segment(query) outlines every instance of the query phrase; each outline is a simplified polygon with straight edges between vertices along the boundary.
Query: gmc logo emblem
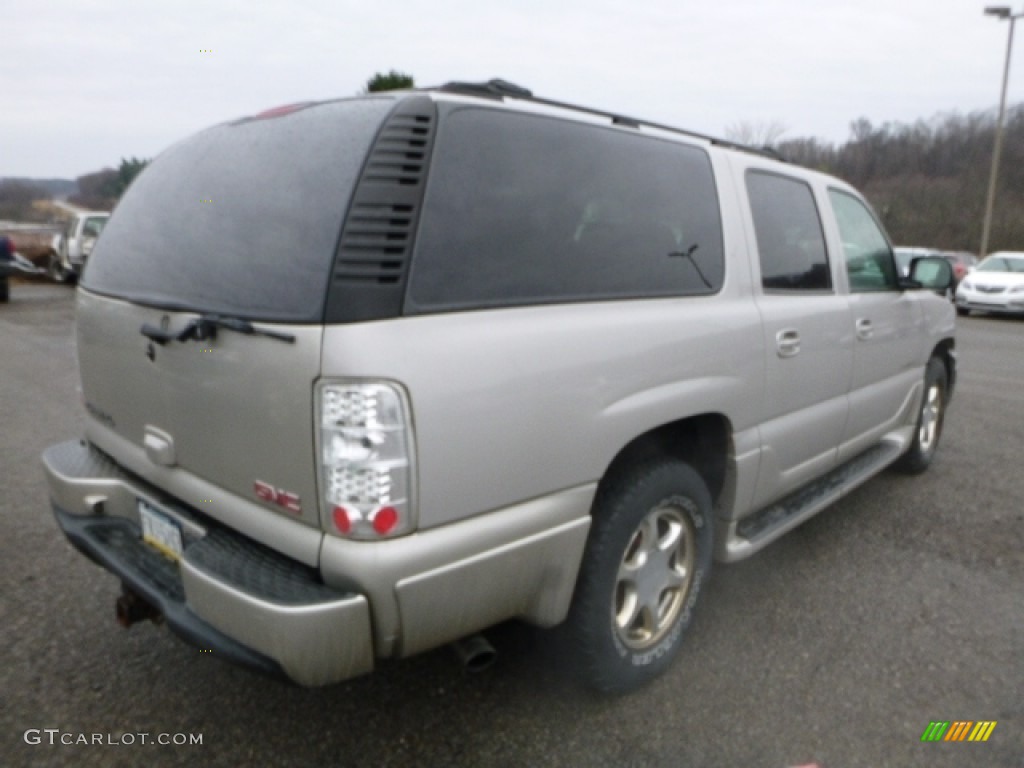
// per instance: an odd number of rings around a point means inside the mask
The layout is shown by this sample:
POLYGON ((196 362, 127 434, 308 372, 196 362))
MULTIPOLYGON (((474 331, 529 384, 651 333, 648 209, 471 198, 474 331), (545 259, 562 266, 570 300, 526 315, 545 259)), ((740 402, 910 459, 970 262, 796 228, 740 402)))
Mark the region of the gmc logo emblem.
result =
POLYGON ((276 505, 294 514, 301 514, 300 498, 297 494, 277 488, 265 482, 256 480, 254 483, 254 492, 257 497, 262 500, 276 505))

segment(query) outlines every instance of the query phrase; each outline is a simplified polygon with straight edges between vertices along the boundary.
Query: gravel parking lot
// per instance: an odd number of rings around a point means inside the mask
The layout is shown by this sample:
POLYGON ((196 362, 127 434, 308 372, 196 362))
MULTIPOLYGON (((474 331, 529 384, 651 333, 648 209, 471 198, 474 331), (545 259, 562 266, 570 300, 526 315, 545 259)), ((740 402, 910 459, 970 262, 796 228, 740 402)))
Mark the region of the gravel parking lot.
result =
POLYGON ((0 305, 0 613, 0 766, 40 765, 551 766, 788 766, 816 762, 828 768, 863 766, 1024 766, 1024 320, 974 317, 959 320, 960 379, 937 460, 928 473, 911 479, 887 472, 755 557, 715 571, 680 659, 668 675, 636 694, 621 698, 597 698, 567 681, 544 633, 511 623, 489 633, 500 661, 484 674, 466 675, 448 649, 384 666, 371 676, 327 689, 305 690, 255 676, 200 653, 151 623, 124 630, 113 621, 117 582, 66 545, 50 513, 38 455, 47 445, 80 434, 82 421, 73 338, 73 290, 62 286, 17 284, 10 305, 0 305), (922 732, 932 720, 998 721, 987 743, 921 743, 922 732))

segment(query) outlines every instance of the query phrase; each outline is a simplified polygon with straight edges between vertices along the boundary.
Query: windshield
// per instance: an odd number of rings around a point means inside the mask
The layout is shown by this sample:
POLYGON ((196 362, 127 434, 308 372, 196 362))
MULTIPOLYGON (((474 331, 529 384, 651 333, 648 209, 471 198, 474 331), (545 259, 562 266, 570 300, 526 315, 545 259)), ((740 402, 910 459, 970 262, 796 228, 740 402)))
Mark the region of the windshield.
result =
POLYGON ((1019 257, 997 256, 991 256, 983 261, 976 269, 981 272, 1001 272, 1024 273, 1024 256, 1019 257))
POLYGON ((345 212, 370 144, 395 100, 385 97, 323 103, 267 118, 251 118, 213 127, 175 145, 159 155, 133 183, 99 237, 81 285, 87 290, 154 306, 230 315, 253 320, 307 323, 322 322, 329 276, 345 212))
POLYGON ((83 234, 88 237, 98 237, 102 231, 108 219, 107 215, 102 217, 91 217, 86 220, 83 227, 83 234))

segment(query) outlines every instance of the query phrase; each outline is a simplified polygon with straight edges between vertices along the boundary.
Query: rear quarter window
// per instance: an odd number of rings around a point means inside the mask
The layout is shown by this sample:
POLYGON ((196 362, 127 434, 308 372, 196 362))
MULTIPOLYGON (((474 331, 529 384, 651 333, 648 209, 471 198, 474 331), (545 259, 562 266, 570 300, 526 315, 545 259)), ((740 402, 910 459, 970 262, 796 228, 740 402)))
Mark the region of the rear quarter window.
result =
POLYGON ((518 114, 489 109, 455 107, 441 121, 413 262, 407 312, 419 312, 589 300, 710 294, 720 290, 724 276, 722 233, 717 194, 709 158, 701 148, 543 116, 518 114))

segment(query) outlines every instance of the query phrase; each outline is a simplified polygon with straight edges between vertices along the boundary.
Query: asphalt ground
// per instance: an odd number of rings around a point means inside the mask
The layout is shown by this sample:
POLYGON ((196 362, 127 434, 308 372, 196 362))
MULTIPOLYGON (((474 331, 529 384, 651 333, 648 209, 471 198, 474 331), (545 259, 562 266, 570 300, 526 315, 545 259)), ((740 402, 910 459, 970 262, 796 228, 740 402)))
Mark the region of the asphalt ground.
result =
POLYGON ((1024 754, 1024 320, 975 317, 959 320, 960 379, 936 462, 925 475, 909 478, 887 472, 749 560, 715 568, 682 652, 670 673, 633 696, 598 697, 573 685, 546 634, 512 622, 488 633, 500 659, 487 673, 466 674, 448 649, 383 665, 372 675, 330 688, 306 690, 259 677, 204 655, 149 622, 124 630, 113 621, 117 581, 69 548, 52 519, 38 456, 47 445, 79 435, 83 423, 73 345, 73 290, 59 286, 17 284, 0 314, 0 766, 40 765, 381 766, 729 766, 780 768, 814 762, 826 768, 862 766, 1022 766, 1024 754), (931 721, 997 721, 987 743, 921 743, 931 721), (202 744, 156 744, 199 737, 202 744))

